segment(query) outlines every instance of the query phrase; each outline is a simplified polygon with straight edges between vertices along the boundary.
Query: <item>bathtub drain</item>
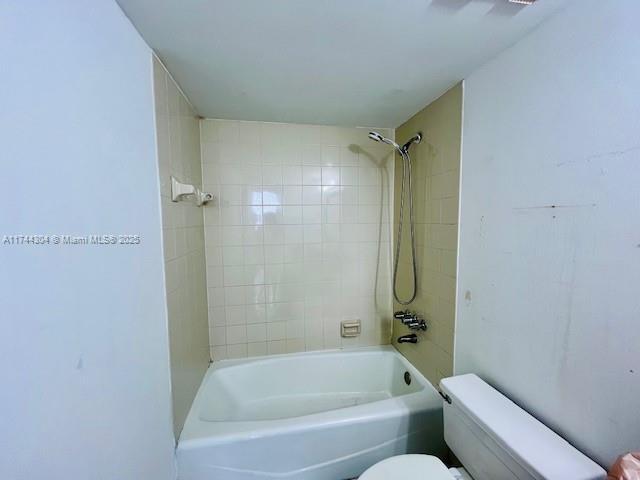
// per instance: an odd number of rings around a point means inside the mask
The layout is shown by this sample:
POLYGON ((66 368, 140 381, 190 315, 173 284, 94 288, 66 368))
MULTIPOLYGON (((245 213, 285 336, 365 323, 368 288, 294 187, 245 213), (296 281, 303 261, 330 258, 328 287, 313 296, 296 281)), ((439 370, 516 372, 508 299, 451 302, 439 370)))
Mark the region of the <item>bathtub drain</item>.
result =
POLYGON ((407 385, 410 385, 411 383, 411 376, 409 372, 407 370, 404 374, 404 380, 407 385))

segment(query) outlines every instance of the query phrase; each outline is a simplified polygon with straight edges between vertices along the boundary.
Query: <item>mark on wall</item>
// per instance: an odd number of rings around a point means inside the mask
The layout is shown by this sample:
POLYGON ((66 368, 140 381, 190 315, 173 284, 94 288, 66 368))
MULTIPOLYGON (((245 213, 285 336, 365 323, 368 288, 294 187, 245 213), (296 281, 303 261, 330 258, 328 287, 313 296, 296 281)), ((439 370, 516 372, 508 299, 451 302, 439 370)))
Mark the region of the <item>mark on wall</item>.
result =
POLYGON ((593 208, 597 206, 597 204, 593 203, 591 204, 586 204, 564 205, 554 205, 556 204, 537 206, 517 207, 513 207, 513 210, 519 211, 524 210, 551 209, 557 209, 580 208, 593 208))
POLYGON ((558 162, 556 165, 557 166, 573 165, 581 163, 588 163, 599 160, 603 159, 607 159, 623 157, 630 153, 640 150, 640 145, 636 145, 629 148, 620 150, 616 150, 594 154, 581 159, 558 162))
POLYGON ((482 4, 486 5, 485 15, 493 15, 507 17, 511 17, 517 14, 527 6, 522 4, 501 1, 499 0, 432 0, 430 7, 435 8, 447 14, 453 14, 463 9, 473 3, 482 4))

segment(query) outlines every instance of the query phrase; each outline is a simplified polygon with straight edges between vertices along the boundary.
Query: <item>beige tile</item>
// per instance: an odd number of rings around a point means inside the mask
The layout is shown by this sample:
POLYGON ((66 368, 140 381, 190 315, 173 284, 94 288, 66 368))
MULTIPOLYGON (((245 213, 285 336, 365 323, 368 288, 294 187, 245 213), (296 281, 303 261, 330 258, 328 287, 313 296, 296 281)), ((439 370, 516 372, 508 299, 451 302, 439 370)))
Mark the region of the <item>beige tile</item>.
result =
POLYGON ((457 195, 452 197, 441 199, 441 217, 440 221, 444 224, 458 224, 458 205, 459 199, 457 195))
MULTIPOLYGON (((396 137, 401 141, 419 131, 426 132, 426 141, 413 151, 420 165, 415 170, 414 184, 426 191, 422 209, 417 209, 420 215, 416 219, 417 226, 420 266, 418 296, 408 308, 424 315, 429 325, 428 332, 420 334, 420 342, 415 345, 397 345, 401 352, 435 384, 444 376, 451 376, 455 310, 456 268, 460 142, 462 90, 459 84, 397 129, 396 137)), ((410 264, 406 258, 400 267, 402 292, 408 292, 410 285, 410 264)), ((400 183, 399 162, 396 162, 395 191, 395 217, 397 220, 400 183)), ((400 335, 407 333, 407 329, 396 322, 393 326, 392 342, 400 335)), ((409 248, 408 236, 405 231, 402 248, 409 248)), ((394 309, 402 308, 395 302, 394 309)))
POLYGON ((457 261, 457 250, 440 250, 440 266, 439 270, 444 274, 451 277, 456 277, 457 261))
MULTIPOLYGON (((205 210, 204 217, 206 257, 210 305, 209 320, 212 329, 224 327, 225 350, 218 349, 219 357, 248 356, 339 347, 343 345, 339 333, 339 305, 356 305, 354 314, 362 317, 368 327, 354 345, 386 343, 389 339, 391 308, 390 295, 391 205, 389 183, 393 181, 393 166, 389 149, 373 144, 367 137, 367 129, 204 120, 202 124, 203 177, 212 190, 220 191, 222 200, 218 208, 205 210), (239 145, 238 141, 250 131, 259 132, 249 145, 239 145), (380 271, 381 282, 370 281, 380 271), (262 285, 260 292, 246 290, 262 285), (220 288, 229 289, 224 296, 220 294, 220 288), (378 251, 376 244, 384 238, 378 251), (329 294, 330 302, 323 300, 329 294)), ((222 342, 220 333, 212 336, 216 343, 222 342)), ((186 223, 197 223, 197 219, 187 218, 186 223)))
POLYGON ((232 359, 236 359, 243 358, 247 357, 247 343, 241 344, 227 345, 227 358, 232 359))
POLYGON ((458 194, 459 175, 458 171, 450 171, 437 175, 435 175, 430 178, 430 198, 434 199, 438 199, 450 197, 459 195, 458 194))
POLYGON ((457 225, 434 224, 432 227, 432 246, 439 249, 456 250, 457 248, 457 237, 458 229, 457 225))
POLYGON ((253 343, 248 343, 247 348, 247 355, 250 357, 260 356, 267 355, 267 342, 255 342, 253 343))
MULTIPOLYGON (((171 353, 172 388, 174 417, 174 432, 178 434, 206 369, 210 358, 220 359, 227 358, 226 331, 220 320, 221 297, 216 289, 222 285, 222 271, 218 266, 216 253, 212 251, 212 266, 205 270, 205 254, 203 216, 202 210, 191 204, 176 204, 168 200, 168 179, 171 174, 185 181, 192 181, 201 186, 203 169, 200 164, 200 130, 188 103, 159 62, 154 58, 154 85, 157 119, 162 120, 157 131, 160 180, 162 200, 163 245, 165 258, 165 282, 167 291, 168 316, 171 353), (210 287, 211 309, 207 309, 207 278, 210 287)), ((207 142, 216 141, 217 130, 213 124, 207 124, 205 129, 207 142)), ((206 151, 212 166, 217 157, 217 149, 209 147, 206 151)), ((217 175, 217 169, 208 166, 205 170, 212 181, 217 175)), ((211 215, 210 221, 214 221, 215 216, 211 215)))

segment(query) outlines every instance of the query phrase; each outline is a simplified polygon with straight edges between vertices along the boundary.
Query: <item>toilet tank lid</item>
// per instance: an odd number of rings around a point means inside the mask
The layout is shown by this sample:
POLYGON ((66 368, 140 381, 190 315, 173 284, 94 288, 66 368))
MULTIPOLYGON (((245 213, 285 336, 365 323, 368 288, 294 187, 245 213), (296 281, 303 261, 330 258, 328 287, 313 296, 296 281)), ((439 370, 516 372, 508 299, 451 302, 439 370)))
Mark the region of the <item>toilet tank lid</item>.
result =
POLYGON ((441 389, 450 397, 453 406, 457 407, 473 421, 519 464, 532 474, 534 478, 548 479, 585 480, 596 480, 605 479, 606 473, 600 466, 573 447, 565 440, 474 374, 466 374, 447 378, 441 380, 441 389))

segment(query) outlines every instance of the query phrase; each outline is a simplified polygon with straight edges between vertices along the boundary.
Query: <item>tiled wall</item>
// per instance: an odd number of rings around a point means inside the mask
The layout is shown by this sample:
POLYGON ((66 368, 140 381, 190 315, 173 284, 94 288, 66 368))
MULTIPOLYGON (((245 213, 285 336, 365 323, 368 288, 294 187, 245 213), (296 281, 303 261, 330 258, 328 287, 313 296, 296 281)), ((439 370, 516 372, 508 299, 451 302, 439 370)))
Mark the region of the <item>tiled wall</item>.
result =
MULTIPOLYGON (((396 130, 396 138, 402 143, 419 131, 423 132, 423 141, 411 149, 413 170, 418 270, 418 296, 407 308, 394 301, 394 309, 409 309, 425 315, 429 329, 424 333, 419 333, 419 344, 397 344, 397 337, 409 333, 408 329, 396 321, 393 334, 394 344, 433 384, 437 384, 441 378, 452 375, 455 311, 459 188, 462 103, 462 86, 460 83, 406 122, 396 130)), ((408 298, 411 291, 410 239, 407 220, 404 222, 402 253, 398 277, 399 292, 402 299, 408 298)), ((396 160, 394 234, 397 228, 399 203, 401 188, 402 165, 399 158, 396 160)))
POLYGON ((202 184, 199 121, 191 106, 158 60, 154 57, 154 84, 156 111, 158 154, 163 222, 163 244, 165 259, 165 276, 169 329, 174 425, 174 432, 177 438, 209 362, 207 307, 204 242, 203 210, 188 201, 175 203, 170 200, 170 175, 174 176, 181 181, 198 185, 202 184))
POLYGON ((392 156, 389 148, 368 140, 366 129, 216 120, 203 120, 201 124, 204 187, 219 196, 219 203, 205 208, 206 246, 211 353, 214 360, 291 352, 389 343, 390 333, 390 254, 389 225, 390 211, 389 186, 393 184, 392 156), (362 321, 362 336, 354 339, 340 338, 340 320, 357 318, 362 321))

